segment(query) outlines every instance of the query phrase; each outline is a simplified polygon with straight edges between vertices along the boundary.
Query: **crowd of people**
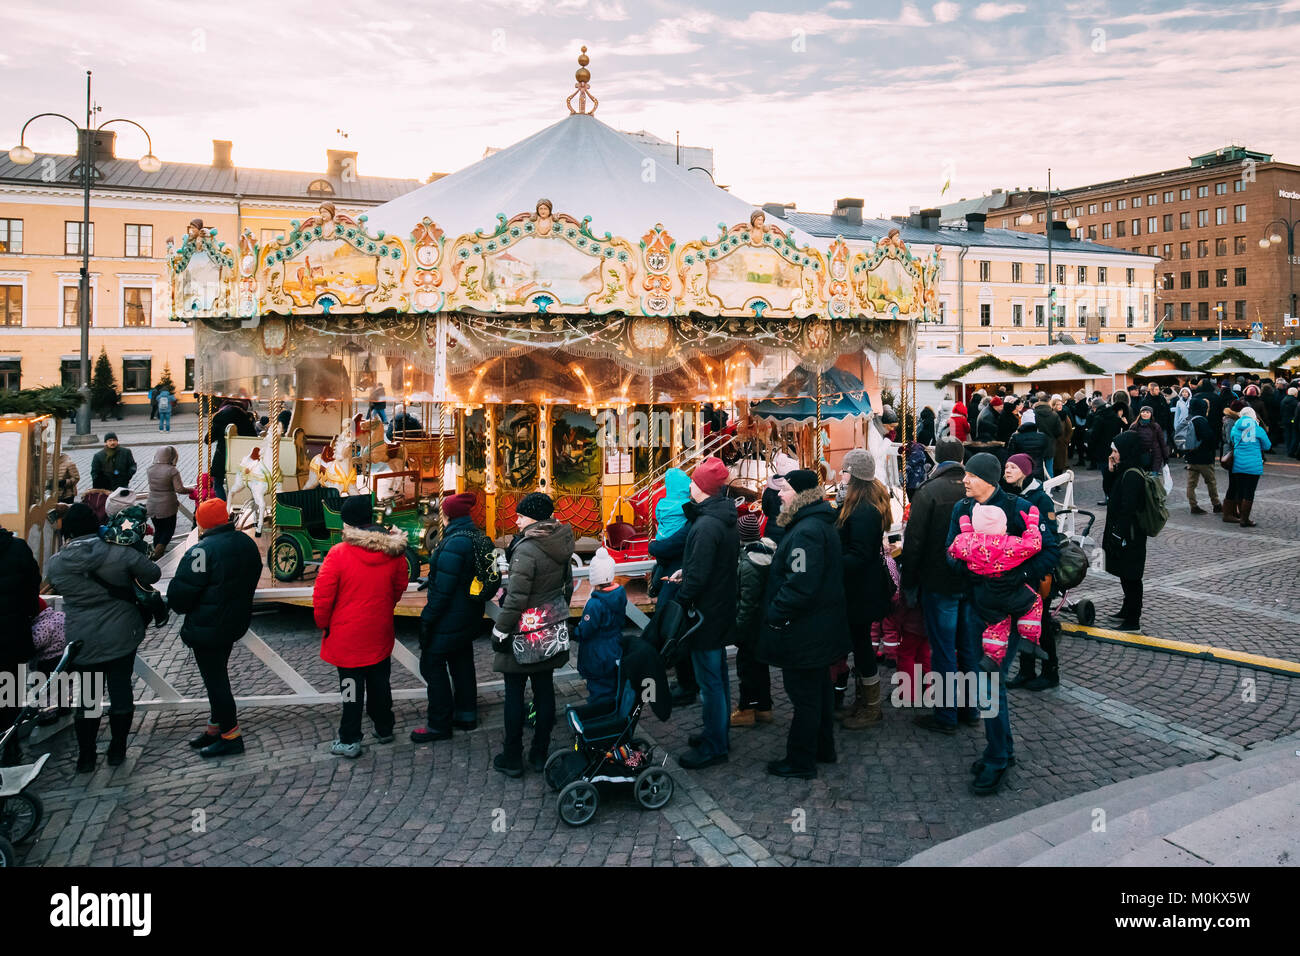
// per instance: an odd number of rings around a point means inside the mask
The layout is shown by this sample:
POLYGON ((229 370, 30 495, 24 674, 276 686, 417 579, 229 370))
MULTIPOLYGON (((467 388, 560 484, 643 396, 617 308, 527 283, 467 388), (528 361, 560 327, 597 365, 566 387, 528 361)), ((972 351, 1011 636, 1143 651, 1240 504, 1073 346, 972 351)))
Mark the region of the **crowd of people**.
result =
MULTIPOLYGON (((1200 515, 1195 486, 1204 480, 1214 511, 1248 529, 1265 454, 1277 446, 1298 457, 1295 385, 1204 378, 1171 395, 1154 386, 1088 396, 982 394, 919 417, 933 443, 933 465, 915 482, 899 548, 886 535, 898 517, 873 455, 862 448, 845 454, 836 489, 787 455, 778 455, 761 499, 751 506, 727 495, 731 472, 717 457, 667 474, 650 550, 657 563, 650 582, 659 608, 643 639, 665 647, 669 619, 693 622, 686 652, 673 659, 678 685, 664 689, 680 709, 699 703, 699 729, 677 761, 698 771, 729 760, 732 730, 774 723, 771 669, 778 669, 792 709, 784 750, 766 768, 776 776, 809 779, 837 759, 835 732, 867 732, 882 721, 883 662, 894 665, 895 704, 921 708, 915 724, 942 736, 983 724, 985 753, 970 769, 974 794, 996 794, 1015 759, 1007 689, 1044 690, 1060 682, 1055 623, 1047 612, 1060 548, 1053 500, 1043 484, 1071 464, 1104 471, 1106 571, 1120 579, 1124 598, 1113 619, 1121 630, 1140 627, 1147 539, 1140 517, 1151 480, 1167 480, 1170 459, 1186 459, 1190 511, 1200 515), (940 677, 937 706, 922 708, 921 680, 940 677), (968 675, 993 675, 985 693, 962 694, 968 675), (726 648, 735 645, 738 686, 734 702, 726 648), (1215 463, 1229 471, 1226 492, 1219 498, 1215 463)), ((556 722, 555 671, 568 662, 572 645, 592 703, 623 711, 632 706, 616 683, 628 600, 611 556, 601 548, 587 566, 591 592, 580 616, 571 619, 575 538, 547 495, 536 491, 516 504, 517 531, 501 558, 471 517, 474 494, 452 494, 440 502, 441 533, 430 560, 420 631, 420 670, 428 686, 427 709, 409 739, 430 745, 479 726, 473 644, 490 614, 493 665, 505 684, 504 740, 491 765, 509 777, 544 768, 556 722)), ((172 447, 163 447, 149 468, 149 500, 101 515, 84 502, 72 501, 62 516, 63 548, 47 563, 46 580, 62 596, 65 632, 84 642, 72 667, 97 678, 108 691, 109 765, 122 764, 133 719, 132 662, 149 623, 136 592, 162 578, 157 562, 174 532, 177 495, 186 494, 172 447)), ((326 554, 313 586, 313 613, 321 634, 320 658, 337 669, 343 709, 331 753, 352 759, 364 752, 363 716, 369 716, 376 743, 393 742, 397 724, 390 687, 395 606, 407 589, 406 535, 382 525, 369 495, 342 500, 343 539, 326 554)), ((189 745, 207 759, 245 751, 227 666, 232 648, 248 629, 262 562, 256 543, 235 529, 221 496, 197 507, 198 540, 180 557, 165 596, 167 608, 184 616, 179 638, 191 649, 210 702, 209 721, 189 745)), ((40 576, 24 541, 0 533, 0 589, 22 613, 6 619, 0 669, 36 660, 30 624, 39 609, 40 576)), ((130 454, 111 437, 91 465, 95 483, 125 488, 136 468, 130 454)), ((100 719, 78 709, 74 720, 78 772, 94 770, 100 719)), ((257 427, 246 408, 231 402, 218 411, 240 430, 257 427)))

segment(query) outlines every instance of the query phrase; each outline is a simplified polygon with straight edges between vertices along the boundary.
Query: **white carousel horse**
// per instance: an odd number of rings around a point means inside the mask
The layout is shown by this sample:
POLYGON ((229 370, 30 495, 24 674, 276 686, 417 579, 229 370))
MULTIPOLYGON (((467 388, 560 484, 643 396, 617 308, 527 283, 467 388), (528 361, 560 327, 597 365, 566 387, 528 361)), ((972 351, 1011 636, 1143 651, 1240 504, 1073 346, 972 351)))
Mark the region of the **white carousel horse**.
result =
POLYGON ((335 438, 334 442, 312 458, 309 467, 309 476, 303 489, 309 489, 319 486, 336 489, 342 497, 357 491, 357 474, 352 460, 351 451, 353 440, 352 424, 350 420, 342 432, 335 438))
POLYGON ((279 423, 272 423, 261 445, 255 447, 241 460, 236 478, 229 491, 228 497, 231 501, 238 491, 247 489, 256 515, 256 535, 260 538, 267 510, 266 498, 272 479, 272 451, 274 444, 279 438, 279 423))

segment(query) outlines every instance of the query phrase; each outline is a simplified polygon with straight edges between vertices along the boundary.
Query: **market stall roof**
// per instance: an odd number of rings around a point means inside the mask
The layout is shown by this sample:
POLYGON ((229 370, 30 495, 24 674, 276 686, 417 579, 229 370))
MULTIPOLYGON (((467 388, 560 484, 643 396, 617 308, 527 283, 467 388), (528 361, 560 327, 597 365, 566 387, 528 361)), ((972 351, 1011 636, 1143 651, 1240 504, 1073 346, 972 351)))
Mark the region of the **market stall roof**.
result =
MULTIPOLYGON (((636 238, 660 222, 677 242, 718 236, 720 222, 728 226, 747 221, 756 206, 712 184, 707 178, 654 156, 589 113, 576 113, 467 167, 377 207, 368 213, 367 227, 403 237, 426 215, 452 236, 496 226, 496 216, 533 208, 541 197, 552 201, 552 209, 579 218, 591 216, 591 232, 636 238)), ((782 226, 798 246, 819 244, 812 236, 783 222, 782 226)))
MULTIPOLYGON (((797 367, 774 388, 769 397, 751 404, 751 414, 758 417, 782 420, 815 421, 817 414, 817 380, 812 371, 801 365, 797 367)), ((871 405, 862 381, 850 373, 833 366, 821 374, 821 419, 841 419, 853 416, 866 416, 871 414, 871 405)))

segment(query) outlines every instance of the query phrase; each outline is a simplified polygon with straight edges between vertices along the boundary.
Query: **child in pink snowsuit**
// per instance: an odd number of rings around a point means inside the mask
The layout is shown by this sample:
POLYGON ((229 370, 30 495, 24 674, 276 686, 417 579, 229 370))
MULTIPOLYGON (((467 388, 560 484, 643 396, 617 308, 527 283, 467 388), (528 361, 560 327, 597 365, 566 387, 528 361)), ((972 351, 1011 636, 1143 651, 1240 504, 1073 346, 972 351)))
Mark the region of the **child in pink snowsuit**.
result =
POLYGON ((1037 507, 1031 508, 1025 519, 1026 530, 1022 536, 1007 535, 1007 517, 1003 510, 995 506, 975 505, 970 516, 959 519, 960 532, 949 547, 949 556, 965 562, 970 571, 986 580, 976 585, 975 602, 985 620, 990 622, 983 633, 984 659, 979 663, 982 668, 990 671, 998 669, 1005 657, 1013 619, 1021 637, 1029 641, 1036 653, 1041 634, 1043 605, 1041 597, 1035 589, 1003 579, 1002 575, 1040 552, 1042 546, 1037 507))

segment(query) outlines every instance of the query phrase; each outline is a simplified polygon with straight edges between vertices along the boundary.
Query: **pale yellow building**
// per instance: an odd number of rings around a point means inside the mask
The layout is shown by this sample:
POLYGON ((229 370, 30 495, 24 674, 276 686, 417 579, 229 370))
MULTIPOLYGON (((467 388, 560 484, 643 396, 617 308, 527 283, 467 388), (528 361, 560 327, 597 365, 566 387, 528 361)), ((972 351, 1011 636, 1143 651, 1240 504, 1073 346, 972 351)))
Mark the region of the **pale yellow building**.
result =
MULTIPOLYGON (((244 229, 262 241, 283 234, 291 220, 307 218, 325 199, 352 217, 420 186, 421 181, 359 176, 356 152, 328 149, 325 172, 315 173, 239 168, 232 165, 231 142, 214 141, 211 165, 165 163, 157 173, 144 173, 133 159, 117 159, 113 132, 97 132, 95 163, 97 172, 91 194, 90 264, 91 368, 102 347, 108 353, 125 406, 147 406, 147 392, 168 366, 183 403, 191 400, 194 367, 193 334, 186 325, 167 319, 165 258, 168 238, 180 242, 191 219, 199 218, 230 245, 244 229)), ((17 165, 0 152, 0 387, 13 388, 80 383, 78 288, 81 263, 82 191, 78 156, 39 153, 29 165, 17 165)))

